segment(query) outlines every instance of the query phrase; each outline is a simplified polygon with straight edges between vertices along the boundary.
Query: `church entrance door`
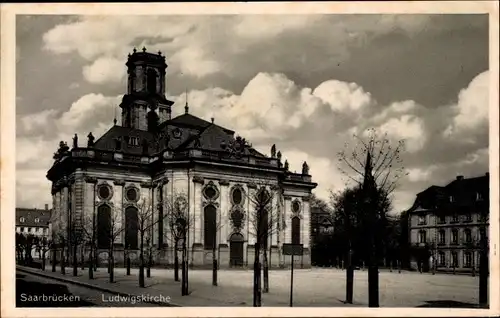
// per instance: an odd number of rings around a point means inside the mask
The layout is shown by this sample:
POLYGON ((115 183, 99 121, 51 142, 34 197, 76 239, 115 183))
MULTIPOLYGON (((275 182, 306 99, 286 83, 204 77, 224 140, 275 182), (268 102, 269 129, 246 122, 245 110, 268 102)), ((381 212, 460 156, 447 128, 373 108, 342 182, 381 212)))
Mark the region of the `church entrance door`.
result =
POLYGON ((238 233, 234 233, 230 238, 230 266, 233 267, 242 267, 243 265, 243 242, 244 240, 242 235, 238 233))

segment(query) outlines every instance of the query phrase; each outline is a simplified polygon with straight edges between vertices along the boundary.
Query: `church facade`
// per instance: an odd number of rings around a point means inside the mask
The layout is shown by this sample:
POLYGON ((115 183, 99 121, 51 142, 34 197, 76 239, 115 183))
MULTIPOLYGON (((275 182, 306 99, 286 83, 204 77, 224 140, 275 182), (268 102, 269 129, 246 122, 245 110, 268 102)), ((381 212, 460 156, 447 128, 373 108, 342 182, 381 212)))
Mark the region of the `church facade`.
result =
POLYGON ((290 266, 290 257, 282 254, 283 243, 303 244, 304 256, 295 258, 296 266, 310 267, 310 215, 309 198, 316 185, 312 180, 307 163, 303 164, 302 173, 290 173, 287 161, 282 162, 281 154, 273 144, 269 154, 262 154, 232 130, 190 114, 187 102, 182 115, 172 118, 171 111, 174 103, 165 97, 166 60, 162 53, 138 52, 134 49, 127 62, 128 86, 121 103, 121 126, 115 121, 111 128, 97 139, 90 132, 83 146, 75 134, 72 147, 61 141, 46 177, 52 182, 52 202, 51 238, 57 243, 74 241, 77 247, 65 249, 66 258, 72 259, 71 254, 78 251, 78 258, 86 258, 90 237, 95 243, 100 262, 107 262, 110 245, 116 263, 122 263, 127 255, 133 262, 138 259, 141 246, 147 248, 155 264, 172 264, 181 242, 186 247, 189 265, 196 267, 211 266, 213 257, 217 258, 220 267, 253 266, 254 248, 257 241, 256 220, 256 192, 265 191, 272 200, 268 210, 265 245, 271 267, 290 266), (183 217, 184 236, 178 237, 180 213, 183 217))

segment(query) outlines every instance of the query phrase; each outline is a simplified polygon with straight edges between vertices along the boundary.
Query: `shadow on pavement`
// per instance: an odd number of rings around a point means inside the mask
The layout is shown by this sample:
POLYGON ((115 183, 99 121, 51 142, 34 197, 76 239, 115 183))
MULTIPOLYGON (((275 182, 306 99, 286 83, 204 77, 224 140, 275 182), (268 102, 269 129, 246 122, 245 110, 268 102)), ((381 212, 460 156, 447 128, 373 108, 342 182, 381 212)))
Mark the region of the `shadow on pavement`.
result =
POLYGON ((478 304, 468 303, 450 300, 438 300, 434 301, 430 300, 432 301, 425 301, 425 304, 416 307, 425 307, 444 308, 481 308, 478 304))
POLYGON ((24 275, 16 274, 16 307, 72 307, 95 306, 95 304, 82 300, 70 293, 67 286, 60 284, 48 284, 31 281, 24 275))

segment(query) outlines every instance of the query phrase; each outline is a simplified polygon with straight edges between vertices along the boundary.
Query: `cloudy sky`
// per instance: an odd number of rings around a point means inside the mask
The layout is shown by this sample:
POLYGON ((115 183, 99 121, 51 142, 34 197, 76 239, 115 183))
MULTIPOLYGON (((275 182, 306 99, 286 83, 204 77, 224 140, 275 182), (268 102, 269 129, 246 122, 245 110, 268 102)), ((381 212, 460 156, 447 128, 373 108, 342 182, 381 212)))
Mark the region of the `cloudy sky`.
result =
POLYGON ((433 184, 444 185, 460 174, 468 177, 482 175, 488 170, 488 17, 484 15, 332 15, 268 16, 250 15, 198 16, 18 16, 16 20, 16 56, 17 206, 40 207, 51 202, 50 185, 45 176, 59 141, 64 140, 71 144, 71 138, 76 131, 83 143, 89 131, 99 136, 111 126, 120 99, 126 88, 125 65, 127 55, 134 47, 163 52, 167 57, 167 96, 176 101, 173 115, 183 113, 184 91, 189 90, 190 113, 208 120, 212 115, 218 124, 237 131, 265 154, 274 142, 290 163, 290 169, 300 171, 303 160, 308 161, 314 180, 320 184, 315 191, 318 196, 327 198, 329 190, 340 191, 345 183, 337 169, 337 153, 352 136, 370 127, 388 133, 391 140, 406 139, 406 149, 402 159, 409 174, 394 194, 395 212, 408 208, 412 203, 416 193, 433 184))

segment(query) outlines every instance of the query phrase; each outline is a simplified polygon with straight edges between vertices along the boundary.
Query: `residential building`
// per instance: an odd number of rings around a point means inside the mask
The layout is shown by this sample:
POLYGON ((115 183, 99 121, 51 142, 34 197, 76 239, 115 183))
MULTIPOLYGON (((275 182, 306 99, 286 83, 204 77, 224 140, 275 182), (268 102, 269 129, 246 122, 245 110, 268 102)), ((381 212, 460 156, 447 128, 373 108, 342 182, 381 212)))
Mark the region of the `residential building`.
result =
POLYGON ((310 219, 309 198, 316 185, 312 180, 307 163, 303 163, 301 173, 292 173, 287 162, 273 144, 268 155, 256 150, 250 143, 230 129, 218 125, 213 117, 209 122, 190 113, 187 97, 183 113, 175 118, 171 117, 173 102, 166 97, 166 58, 160 53, 150 53, 144 48, 140 53, 135 50, 126 63, 128 76, 127 91, 121 102, 121 125, 115 120, 114 125, 97 139, 90 133, 85 144, 79 143, 76 134, 71 149, 63 141, 54 157, 54 162, 46 176, 52 183, 52 193, 54 212, 52 233, 55 240, 68 240, 69 235, 96 219, 98 254, 103 263, 107 260, 108 248, 113 242, 115 262, 122 263, 126 252, 133 260, 139 257, 140 242, 138 220, 146 208, 154 211, 154 225, 147 234, 148 245, 155 249, 154 262, 172 264, 175 253, 179 253, 174 231, 165 218, 173 206, 183 213, 183 218, 188 228, 185 240, 189 264, 193 266, 212 266, 213 250, 221 267, 253 265, 256 238, 253 214, 256 209, 249 198, 262 189, 274 194, 279 221, 274 224, 277 228, 265 238, 271 267, 289 264, 291 257, 282 255, 282 244, 287 243, 303 244, 304 256, 294 258, 303 267, 310 267, 310 219), (122 228, 114 243, 106 233, 113 227, 122 228))
MULTIPOLYGON (((29 235, 33 235, 39 237, 49 237, 50 228, 51 209, 50 211, 47 204, 45 204, 45 209, 16 208, 16 233, 22 234, 26 236, 29 235)), ((31 252, 33 258, 38 257, 37 251, 34 247, 31 252)))
POLYGON ((432 186, 419 193, 412 207, 409 211, 409 231, 410 243, 415 252, 412 258, 411 265, 414 269, 421 267, 425 270, 434 266, 438 270, 472 271, 479 269, 479 255, 481 235, 481 228, 487 229, 483 232, 487 234, 489 210, 489 172, 483 176, 468 178, 460 176, 445 186, 432 186))

